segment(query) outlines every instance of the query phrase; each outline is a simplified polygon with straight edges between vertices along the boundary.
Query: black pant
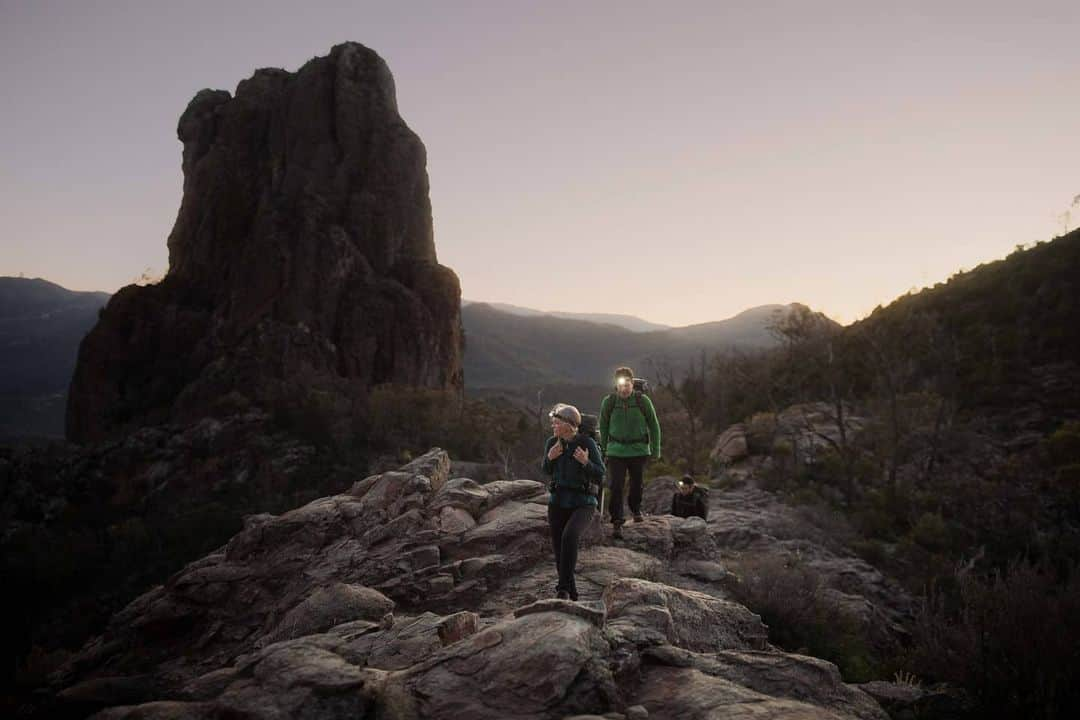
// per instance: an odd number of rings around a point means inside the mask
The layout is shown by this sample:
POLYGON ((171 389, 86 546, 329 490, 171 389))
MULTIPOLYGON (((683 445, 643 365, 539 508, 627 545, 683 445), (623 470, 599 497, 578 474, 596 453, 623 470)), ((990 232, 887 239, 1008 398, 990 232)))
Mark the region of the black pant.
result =
POLYGON ((629 457, 625 458, 608 456, 606 460, 610 481, 611 493, 610 512, 613 525, 620 526, 625 522, 623 499, 624 495, 625 480, 628 470, 630 480, 628 502, 631 512, 636 515, 641 513, 641 506, 643 491, 643 477, 644 469, 648 456, 629 457))
POLYGON ((588 526, 596 510, 591 506, 572 508, 562 508, 555 505, 548 505, 548 515, 555 561, 558 572, 558 580, 557 591, 566 591, 572 600, 578 600, 578 595, 574 574, 577 561, 580 540, 583 533, 588 526))

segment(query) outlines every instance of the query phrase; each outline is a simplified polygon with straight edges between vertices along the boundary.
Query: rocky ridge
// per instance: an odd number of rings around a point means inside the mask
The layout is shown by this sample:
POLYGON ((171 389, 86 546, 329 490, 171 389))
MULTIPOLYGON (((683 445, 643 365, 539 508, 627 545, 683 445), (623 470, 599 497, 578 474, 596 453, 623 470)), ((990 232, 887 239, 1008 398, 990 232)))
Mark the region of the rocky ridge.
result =
POLYGON ((449 457, 437 448, 404 467, 357 481, 347 493, 323 498, 279 516, 247 517, 246 527, 219 550, 195 562, 118 613, 102 636, 92 640, 53 677, 60 701, 69 708, 103 708, 96 718, 311 717, 461 718, 664 717, 887 718, 871 696, 843 682, 832 663, 772 648, 760 618, 734 600, 726 588, 731 575, 718 561, 732 534, 718 496, 710 522, 654 514, 626 528, 626 543, 611 545, 597 523, 584 544, 579 568, 582 602, 551 600, 555 579, 548 546, 545 487, 532 480, 501 480, 485 484, 451 476, 449 457))

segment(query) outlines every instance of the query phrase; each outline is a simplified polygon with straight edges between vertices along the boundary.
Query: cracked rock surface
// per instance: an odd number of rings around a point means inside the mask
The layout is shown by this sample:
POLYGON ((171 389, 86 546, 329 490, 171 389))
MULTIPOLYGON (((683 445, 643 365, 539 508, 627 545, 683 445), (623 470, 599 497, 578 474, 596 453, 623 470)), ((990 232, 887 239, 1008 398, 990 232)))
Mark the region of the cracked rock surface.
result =
POLYGON ((347 493, 320 499, 281 515, 252 518, 223 548, 195 562, 118 613, 104 634, 90 642, 53 678, 58 697, 69 709, 102 718, 528 718, 601 717, 700 718, 727 717, 882 719, 888 717, 871 696, 843 682, 832 663, 774 649, 759 617, 730 597, 723 587, 727 575, 710 541, 694 545, 675 539, 686 530, 680 519, 657 515, 625 527, 626 542, 615 546, 598 520, 582 549, 579 566, 581 602, 554 599, 555 572, 548 543, 543 486, 527 479, 483 484, 451 476, 447 453, 434 449, 406 466, 359 481, 347 493), (447 526, 443 516, 450 507, 471 521, 447 526))

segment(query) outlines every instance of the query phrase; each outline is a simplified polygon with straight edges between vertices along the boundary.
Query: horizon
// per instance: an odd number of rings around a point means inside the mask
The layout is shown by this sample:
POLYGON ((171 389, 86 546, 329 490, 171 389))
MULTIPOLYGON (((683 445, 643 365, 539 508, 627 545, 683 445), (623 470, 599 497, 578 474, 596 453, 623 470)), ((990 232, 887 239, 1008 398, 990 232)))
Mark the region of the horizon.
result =
POLYGON ((209 14, 159 3, 63 8, 49 4, 3 7, 1 88, 6 97, 1 204, 5 241, 0 248, 0 275, 38 276, 72 290, 107 292, 167 270, 166 240, 182 198, 178 116, 200 87, 232 89, 261 66, 292 70, 350 38, 378 51, 394 74, 401 116, 426 145, 438 260, 459 274, 463 296, 555 312, 619 313, 678 328, 717 320, 760 305, 801 302, 846 325, 896 298, 1075 227, 1080 217, 1079 139, 1070 129, 1080 98, 1064 91, 1080 78, 1080 55, 1071 39, 1080 27, 1080 4, 1049 0, 1020 8, 1004 2, 874 8, 839 0, 812 9, 787 1, 764 7, 687 2, 661 8, 622 3, 520 5, 501 3, 323 6, 300 13, 284 3, 234 2, 209 14), (561 287, 582 287, 580 294, 549 290, 556 273, 561 287))
MULTIPOLYGON (((804 304, 812 311, 822 313, 829 319, 845 327, 864 320, 876 309, 885 307, 910 294, 916 294, 950 282, 954 277, 976 270, 985 265, 1005 260, 1006 256, 988 259, 968 268, 960 268, 947 277, 930 284, 912 288, 876 305, 864 314, 849 320, 842 320, 808 304, 797 300, 785 303, 771 302, 745 306, 729 315, 678 325, 666 324, 647 317, 625 312, 612 312, 573 310, 547 309, 534 306, 527 306, 495 300, 481 300, 466 298, 463 294, 459 303, 462 308, 468 304, 482 304, 492 306, 497 312, 508 312, 495 306, 502 305, 547 315, 566 314, 598 316, 622 316, 651 324, 665 326, 661 329, 678 329, 701 325, 728 321, 758 308, 774 306, 787 307, 794 304, 804 304)), ((46 282, 67 291, 85 293, 102 293, 111 297, 118 291, 84 290, 65 286, 49 278, 38 276, 32 278, 21 274, 16 276, 10 275, 0 275, 0 279, 7 278, 46 282)), ((1080 228, 1075 229, 1052 238, 1014 247, 1013 251, 1021 251, 1028 250, 1037 245, 1056 240, 1080 228)), ((148 282, 133 282, 128 284, 152 284, 161 280, 156 279, 148 282)), ((1079 194, 1076 201, 1080 201, 1079 194)))

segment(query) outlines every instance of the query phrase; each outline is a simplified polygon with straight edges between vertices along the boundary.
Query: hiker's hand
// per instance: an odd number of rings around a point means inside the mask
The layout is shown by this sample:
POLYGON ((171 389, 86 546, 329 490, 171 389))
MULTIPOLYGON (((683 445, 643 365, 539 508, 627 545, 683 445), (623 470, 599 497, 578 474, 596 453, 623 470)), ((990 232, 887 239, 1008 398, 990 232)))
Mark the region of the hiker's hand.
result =
POLYGON ((563 450, 562 445, 560 441, 556 441, 553 445, 549 450, 547 454, 548 459, 552 461, 556 459, 562 454, 563 450))
POLYGON ((573 458, 581 464, 585 466, 588 462, 589 456, 587 451, 584 448, 578 447, 574 452, 573 458))

